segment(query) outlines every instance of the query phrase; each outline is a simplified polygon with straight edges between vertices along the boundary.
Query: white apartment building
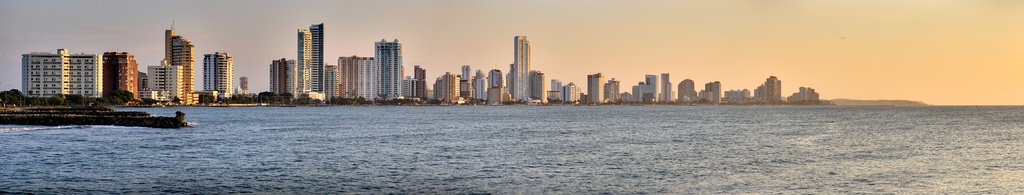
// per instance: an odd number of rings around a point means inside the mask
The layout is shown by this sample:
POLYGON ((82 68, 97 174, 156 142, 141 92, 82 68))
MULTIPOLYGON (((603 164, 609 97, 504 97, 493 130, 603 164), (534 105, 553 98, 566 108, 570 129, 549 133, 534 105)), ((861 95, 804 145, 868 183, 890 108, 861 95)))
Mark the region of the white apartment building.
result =
POLYGON ((516 83, 509 86, 514 89, 510 90, 514 100, 529 102, 531 93, 530 89, 531 85, 530 86, 531 57, 530 42, 528 41, 526 36, 514 36, 514 62, 512 65, 514 79, 509 79, 516 83))
POLYGON ((101 97, 102 89, 102 60, 101 55, 95 54, 69 54, 67 49, 58 49, 57 53, 41 52, 34 52, 22 55, 22 90, 24 95, 34 97, 49 97, 61 94, 73 94, 97 98, 101 97))
POLYGON ((661 88, 660 90, 661 92, 659 96, 659 101, 662 102, 671 102, 675 100, 675 95, 673 92, 673 86, 671 82, 669 73, 664 73, 662 74, 661 75, 661 82, 660 86, 661 88))
POLYGON ((217 91, 220 97, 228 98, 232 96, 234 87, 233 78, 233 59, 230 53, 222 52, 216 52, 213 54, 204 54, 203 66, 204 70, 203 75, 203 81, 204 91, 217 91))
POLYGON ((162 61, 162 65, 154 66, 147 66, 148 76, 148 87, 158 95, 162 97, 153 97, 150 99, 163 100, 170 100, 176 97, 183 99, 185 96, 182 85, 184 77, 183 78, 184 71, 182 70, 182 66, 173 66, 167 63, 167 61, 162 61))

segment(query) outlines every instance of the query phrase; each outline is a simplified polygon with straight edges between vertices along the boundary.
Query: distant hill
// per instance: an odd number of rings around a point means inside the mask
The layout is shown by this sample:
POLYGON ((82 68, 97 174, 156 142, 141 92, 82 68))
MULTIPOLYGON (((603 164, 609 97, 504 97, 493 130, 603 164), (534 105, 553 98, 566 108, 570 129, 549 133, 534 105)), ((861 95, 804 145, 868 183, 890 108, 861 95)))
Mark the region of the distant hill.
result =
POLYGON ((832 102, 836 105, 862 106, 927 106, 929 105, 921 101, 899 100, 865 100, 843 99, 833 99, 832 102))

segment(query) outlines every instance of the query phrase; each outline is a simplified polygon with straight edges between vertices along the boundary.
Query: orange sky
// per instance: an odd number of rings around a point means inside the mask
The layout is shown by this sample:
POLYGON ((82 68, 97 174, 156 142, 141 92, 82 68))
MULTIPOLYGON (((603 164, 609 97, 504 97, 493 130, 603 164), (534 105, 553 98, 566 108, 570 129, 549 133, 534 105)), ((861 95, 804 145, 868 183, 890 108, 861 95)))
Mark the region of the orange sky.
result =
POLYGON ((235 76, 249 76, 251 92, 268 90, 267 67, 272 59, 295 58, 295 29, 325 22, 327 60, 334 65, 338 56, 357 55, 372 56, 373 41, 402 39, 408 76, 416 64, 427 68, 429 82, 446 71, 458 72, 465 63, 476 69, 507 69, 512 60, 513 36, 527 35, 533 47, 533 67, 553 79, 582 84, 587 75, 599 72, 632 86, 646 74, 671 73, 673 84, 689 77, 699 84, 721 80, 724 89, 754 89, 771 74, 781 78, 787 96, 801 86, 816 88, 823 98, 886 99, 906 99, 941 105, 1024 105, 1024 10, 1024 1, 998 0, 955 1, 951 0, 915 1, 870 0, 860 1, 551 1, 495 2, 488 1, 287 1, 277 2, 243 1, 126 2, 0 1, 0 88, 20 88, 20 54, 36 51, 53 51, 64 46, 73 52, 99 53, 116 50, 134 53, 141 66, 155 65, 162 57, 162 33, 175 19, 178 33, 192 40, 199 53, 231 52, 235 59, 235 76), (117 9, 123 11, 68 15, 55 14, 84 9, 117 9), (54 12, 31 11, 45 8, 54 12))

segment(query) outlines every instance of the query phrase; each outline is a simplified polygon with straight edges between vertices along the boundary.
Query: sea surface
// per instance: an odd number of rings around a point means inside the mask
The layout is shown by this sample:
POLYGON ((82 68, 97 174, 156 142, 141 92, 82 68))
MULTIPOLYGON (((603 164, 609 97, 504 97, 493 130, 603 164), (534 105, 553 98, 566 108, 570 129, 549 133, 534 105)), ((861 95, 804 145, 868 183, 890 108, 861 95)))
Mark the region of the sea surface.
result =
POLYGON ((55 127, 0 125, 0 193, 78 194, 239 193, 306 194, 310 193, 493 194, 728 194, 751 193, 813 194, 886 193, 899 194, 1024 193, 1024 107, 801 107, 605 106, 601 107, 569 106, 455 107, 432 107, 148 108, 119 108, 169 116, 180 109, 193 126, 181 129, 164 129, 105 126, 67 126, 55 127))

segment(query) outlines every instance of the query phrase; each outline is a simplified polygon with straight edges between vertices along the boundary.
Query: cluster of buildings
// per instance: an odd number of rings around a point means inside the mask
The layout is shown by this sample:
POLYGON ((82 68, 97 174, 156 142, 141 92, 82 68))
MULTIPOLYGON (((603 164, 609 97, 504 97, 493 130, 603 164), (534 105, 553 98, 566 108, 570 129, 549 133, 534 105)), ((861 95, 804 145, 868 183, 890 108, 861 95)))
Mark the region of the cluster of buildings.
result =
MULTIPOLYGON (((306 97, 319 100, 327 100, 338 97, 351 98, 362 97, 368 99, 388 99, 412 97, 416 94, 423 94, 422 88, 426 83, 418 82, 412 82, 403 85, 409 78, 405 77, 404 68, 402 60, 402 44, 399 40, 389 41, 383 40, 375 43, 375 53, 373 57, 359 56, 343 56, 338 58, 337 64, 333 65, 326 63, 324 55, 324 23, 311 25, 308 29, 297 29, 297 50, 295 59, 284 58, 273 60, 270 65, 270 92, 281 94, 291 94, 295 97, 306 97)), ((416 75, 421 77, 426 75, 416 75)))
POLYGON ((396 39, 392 41, 382 40, 374 43, 374 56, 340 56, 336 65, 323 63, 323 48, 323 24, 316 24, 307 29, 298 29, 298 46, 296 59, 288 59, 284 58, 273 60, 269 66, 270 71, 270 91, 279 94, 289 93, 297 97, 305 97, 321 100, 329 100, 333 98, 362 98, 370 100, 381 99, 436 99, 446 103, 455 104, 470 102, 487 102, 495 104, 511 101, 537 103, 547 103, 548 90, 544 73, 530 68, 530 45, 526 36, 514 36, 514 60, 507 72, 497 69, 492 69, 485 74, 483 69, 474 71, 469 65, 462 66, 461 74, 448 72, 433 80, 433 85, 428 85, 425 69, 418 65, 413 66, 413 75, 406 76, 402 53, 402 43, 396 39))
MULTIPOLYGON (((587 93, 574 94, 576 86, 571 84, 562 87, 563 91, 554 91, 550 94, 563 93, 561 101, 576 102, 587 104, 596 104, 630 102, 657 103, 696 103, 719 104, 725 103, 738 104, 767 104, 800 103, 813 103, 819 101, 817 93, 812 88, 801 87, 799 92, 794 94, 786 99, 782 98, 781 82, 776 76, 771 76, 761 85, 755 89, 753 93, 747 89, 738 89, 723 91, 722 83, 718 81, 709 82, 705 84, 703 89, 698 92, 694 81, 690 79, 684 79, 675 86, 671 82, 670 73, 663 73, 659 79, 658 75, 645 75, 644 79, 632 87, 630 92, 619 92, 620 82, 613 79, 606 82, 601 72, 593 75, 588 75, 588 88, 587 93)), ((553 83, 558 81, 553 79, 553 83)))
POLYGON ((197 104, 199 94, 209 94, 215 97, 229 97, 237 93, 248 93, 248 77, 240 77, 240 85, 236 89, 233 80, 233 61, 230 53, 220 52, 203 55, 203 91, 195 91, 195 80, 194 44, 181 35, 176 35, 173 28, 165 31, 165 55, 159 65, 145 67, 148 72, 140 72, 138 64, 133 55, 128 52, 105 52, 101 54, 71 53, 66 49, 58 49, 56 53, 44 52, 33 52, 22 55, 22 90, 24 95, 32 97, 50 97, 56 95, 78 95, 95 98, 108 97, 113 91, 124 90, 132 92, 137 98, 169 101, 176 99, 183 104, 197 104))
MULTIPOLYGON (((296 33, 296 55, 294 59, 282 58, 272 60, 269 66, 270 92, 326 101, 336 98, 362 98, 370 100, 408 99, 425 100, 433 99, 449 104, 502 104, 508 102, 531 104, 544 104, 554 101, 561 103, 597 104, 631 102, 658 103, 706 103, 711 104, 734 103, 779 104, 787 102, 805 102, 818 101, 818 95, 813 88, 801 87, 799 92, 782 99, 781 80, 772 76, 754 90, 742 89, 724 91, 720 81, 707 82, 699 92, 694 80, 684 79, 674 86, 669 73, 647 76, 627 91, 623 91, 620 80, 606 78, 602 73, 587 75, 585 90, 579 85, 571 82, 564 85, 559 79, 548 79, 543 72, 531 68, 531 45, 526 36, 514 36, 513 59, 507 71, 496 69, 475 71, 468 65, 462 66, 460 73, 447 72, 433 80, 433 85, 428 84, 425 69, 418 65, 413 66, 413 75, 406 76, 402 53, 402 42, 396 39, 389 41, 383 39, 374 43, 374 56, 341 56, 335 65, 326 63, 324 55, 324 23, 310 25, 308 29, 298 29, 296 33)), ((197 104, 200 93, 216 97, 230 97, 236 94, 248 94, 248 77, 241 77, 236 85, 234 81, 232 54, 225 52, 217 52, 203 55, 203 90, 197 91, 194 84, 195 58, 193 42, 177 34, 173 28, 165 31, 165 55, 158 65, 146 67, 148 72, 139 72, 134 56, 127 52, 106 52, 102 54, 71 54, 65 49, 59 49, 57 53, 35 52, 23 55, 23 90, 26 96, 47 97, 60 94, 76 94, 89 97, 105 97, 115 90, 127 90, 137 94, 137 98, 169 101, 176 100, 183 104, 197 104)))

